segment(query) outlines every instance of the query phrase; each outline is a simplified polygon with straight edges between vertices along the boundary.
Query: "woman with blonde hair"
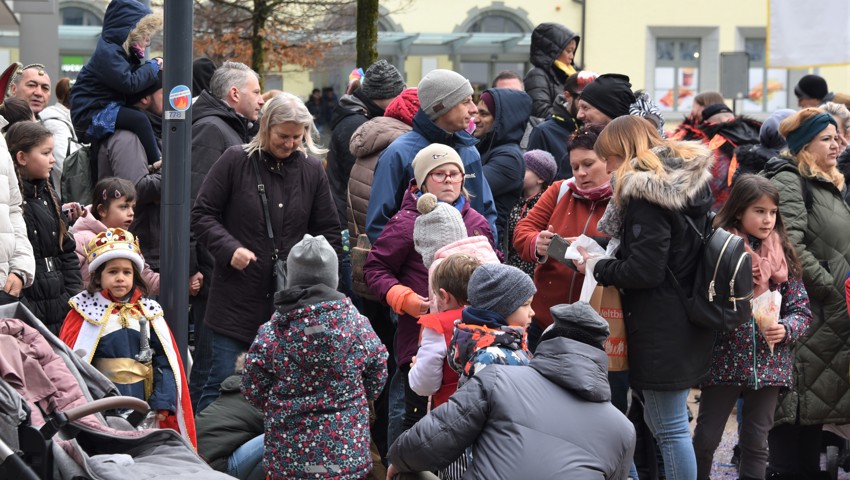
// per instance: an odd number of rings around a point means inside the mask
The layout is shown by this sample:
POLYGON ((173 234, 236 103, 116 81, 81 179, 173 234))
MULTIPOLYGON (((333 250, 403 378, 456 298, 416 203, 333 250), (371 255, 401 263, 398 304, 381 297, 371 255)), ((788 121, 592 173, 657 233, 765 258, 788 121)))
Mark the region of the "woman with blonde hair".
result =
POLYGON ((696 143, 663 140, 651 122, 638 117, 624 116, 615 119, 604 129, 594 147, 598 157, 606 159, 608 172, 613 171, 614 196, 599 224, 599 230, 622 241, 615 257, 585 257, 575 264, 582 273, 590 273, 602 285, 619 287, 623 293, 623 307, 628 338, 628 355, 631 385, 642 390, 645 400, 644 417, 662 452, 667 480, 696 478, 696 460, 691 440, 686 402, 691 389, 708 376, 715 332, 700 328, 689 322, 685 307, 675 287, 674 279, 683 285, 691 285, 694 280, 701 240, 685 217, 699 225, 705 224, 712 201, 709 185, 713 160, 708 149, 696 143))
POLYGON ((836 167, 839 148, 838 127, 834 117, 820 109, 805 108, 780 123, 780 132, 787 140, 789 150, 767 163, 764 174, 780 189, 779 211, 785 221, 789 241, 794 247, 802 265, 802 278, 809 296, 813 318, 807 335, 794 345, 794 386, 780 396, 772 430, 769 435, 769 471, 779 478, 820 478, 820 439, 823 424, 850 424, 850 390, 846 386, 850 357, 850 329, 844 284, 850 270, 850 209, 841 196, 846 189, 844 177, 836 167))
POLYGON ((342 249, 338 219, 334 210, 328 182, 321 161, 309 155, 323 153, 313 139, 317 133, 312 116, 300 98, 289 93, 280 93, 263 106, 258 134, 246 145, 233 146, 226 150, 211 168, 202 185, 192 211, 192 228, 197 240, 209 250, 215 260, 205 324, 212 333, 213 362, 196 411, 201 411, 218 397, 219 385, 231 372, 236 356, 249 348, 260 326, 272 317, 275 289, 273 268, 276 258, 286 258, 291 248, 307 233, 314 236, 323 235, 340 254, 342 249))

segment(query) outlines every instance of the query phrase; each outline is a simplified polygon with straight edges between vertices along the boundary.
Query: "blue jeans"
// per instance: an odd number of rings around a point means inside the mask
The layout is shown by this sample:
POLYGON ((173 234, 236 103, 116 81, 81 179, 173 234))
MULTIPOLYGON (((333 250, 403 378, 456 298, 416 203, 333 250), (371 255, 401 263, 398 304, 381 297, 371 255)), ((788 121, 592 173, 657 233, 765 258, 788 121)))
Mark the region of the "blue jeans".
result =
POLYGON ((388 403, 388 418, 387 441, 388 449, 404 430, 405 402, 405 391, 404 387, 408 373, 406 369, 401 368, 397 368, 389 384, 388 403))
POLYGON ((220 394, 220 383, 235 372, 235 362, 239 354, 246 352, 250 347, 250 343, 246 343, 239 340, 228 337, 208 329, 208 333, 211 335, 212 357, 209 374, 204 385, 201 397, 198 402, 196 415, 218 398, 220 394))
POLYGON ((258 435, 235 450, 228 459, 227 470, 227 474, 242 480, 264 480, 265 474, 262 463, 264 450, 264 435, 258 435))
POLYGON ((697 476, 696 459, 690 433, 687 409, 688 388, 683 390, 667 391, 643 390, 645 402, 644 419, 656 440, 663 456, 664 468, 667 480, 694 480, 697 476))

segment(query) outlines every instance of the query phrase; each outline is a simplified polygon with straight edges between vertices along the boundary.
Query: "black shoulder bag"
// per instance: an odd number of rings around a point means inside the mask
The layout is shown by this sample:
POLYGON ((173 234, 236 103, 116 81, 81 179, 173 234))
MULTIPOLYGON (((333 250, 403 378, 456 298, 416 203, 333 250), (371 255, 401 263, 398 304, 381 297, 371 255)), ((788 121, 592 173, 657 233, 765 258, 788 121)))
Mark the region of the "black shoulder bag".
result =
POLYGON ((259 163, 259 155, 252 155, 252 163, 256 176, 258 190, 262 203, 267 231, 268 238, 272 241, 273 251, 273 267, 272 271, 275 289, 276 292, 286 288, 286 259, 280 258, 279 251, 276 244, 268 205, 268 201, 265 187, 260 176, 259 163))

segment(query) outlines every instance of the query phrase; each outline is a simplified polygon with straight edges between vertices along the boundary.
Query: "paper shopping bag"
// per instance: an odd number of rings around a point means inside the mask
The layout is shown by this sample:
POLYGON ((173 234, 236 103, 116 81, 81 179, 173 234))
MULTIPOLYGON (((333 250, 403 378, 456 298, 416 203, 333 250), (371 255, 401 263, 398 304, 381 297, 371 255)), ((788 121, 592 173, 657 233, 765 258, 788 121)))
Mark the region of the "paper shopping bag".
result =
POLYGON ((609 336, 604 345, 608 358, 608 371, 628 371, 627 342, 623 310, 619 290, 614 287, 605 287, 598 285, 594 290, 589 303, 593 309, 609 323, 609 336))

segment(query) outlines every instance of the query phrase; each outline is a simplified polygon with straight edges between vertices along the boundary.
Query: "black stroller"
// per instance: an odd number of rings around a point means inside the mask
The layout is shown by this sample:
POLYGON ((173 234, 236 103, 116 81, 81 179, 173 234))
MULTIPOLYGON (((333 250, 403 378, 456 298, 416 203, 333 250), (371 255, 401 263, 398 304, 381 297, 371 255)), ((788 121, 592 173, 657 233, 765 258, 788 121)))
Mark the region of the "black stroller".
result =
POLYGON ((178 433, 167 429, 139 430, 133 426, 140 421, 149 408, 146 402, 130 397, 121 397, 112 383, 96 370, 77 356, 22 305, 18 303, 0 307, 0 478, 41 479, 119 479, 124 480, 156 478, 203 479, 232 478, 210 468, 195 452, 192 446, 178 433), (104 416, 102 412, 122 409, 135 411, 126 419, 121 416, 104 416))

